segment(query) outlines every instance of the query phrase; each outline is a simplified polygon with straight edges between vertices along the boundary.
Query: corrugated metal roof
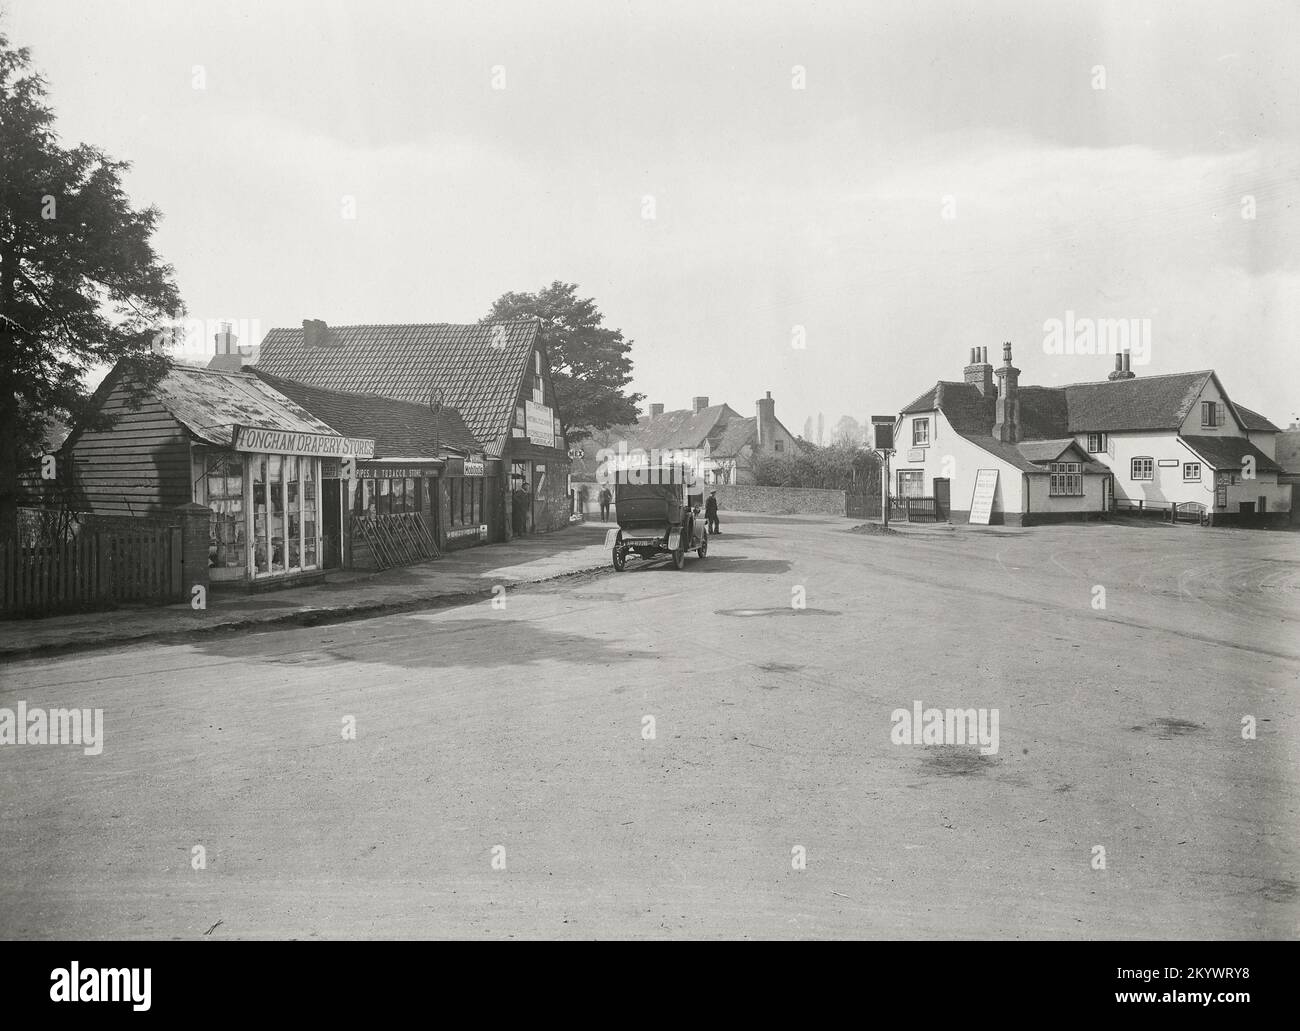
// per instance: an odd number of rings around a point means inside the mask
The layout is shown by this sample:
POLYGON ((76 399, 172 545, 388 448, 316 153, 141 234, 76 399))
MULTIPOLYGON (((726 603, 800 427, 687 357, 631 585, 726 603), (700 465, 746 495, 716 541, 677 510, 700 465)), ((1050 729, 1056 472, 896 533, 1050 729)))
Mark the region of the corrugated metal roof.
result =
POLYGON ((232 442, 234 427, 240 425, 259 428, 339 435, 332 427, 252 375, 177 365, 171 368, 158 383, 155 393, 160 403, 197 438, 216 445, 229 446, 232 442))
POLYGON ((427 403, 433 388, 442 389, 445 403, 458 411, 473 438, 484 443, 486 452, 498 456, 513 420, 513 410, 539 330, 536 320, 482 324, 429 324, 329 326, 327 345, 306 347, 302 328, 273 328, 263 340, 257 366, 272 374, 319 387, 351 393, 372 393, 404 401, 427 403))

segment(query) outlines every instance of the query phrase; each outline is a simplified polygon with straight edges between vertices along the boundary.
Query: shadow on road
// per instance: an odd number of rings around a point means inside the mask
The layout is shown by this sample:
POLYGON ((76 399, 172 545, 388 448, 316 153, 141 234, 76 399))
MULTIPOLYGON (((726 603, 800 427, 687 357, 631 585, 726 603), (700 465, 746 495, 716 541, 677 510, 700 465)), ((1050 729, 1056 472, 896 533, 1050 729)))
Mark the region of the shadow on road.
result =
MULTIPOLYGON (((196 639, 192 646, 209 655, 292 667, 335 666, 340 662, 369 664, 410 669, 435 669, 447 667, 491 668, 526 667, 550 660, 580 667, 656 658, 656 652, 629 648, 625 642, 544 628, 535 622, 511 620, 505 633, 501 619, 475 618, 441 621, 435 625, 425 616, 386 617, 381 636, 338 643, 312 651, 284 651, 284 640, 279 633, 258 634, 228 638, 196 639), (489 636, 495 643, 488 649, 481 644, 489 636)), ((344 624, 334 628, 340 638, 347 632, 344 624)))

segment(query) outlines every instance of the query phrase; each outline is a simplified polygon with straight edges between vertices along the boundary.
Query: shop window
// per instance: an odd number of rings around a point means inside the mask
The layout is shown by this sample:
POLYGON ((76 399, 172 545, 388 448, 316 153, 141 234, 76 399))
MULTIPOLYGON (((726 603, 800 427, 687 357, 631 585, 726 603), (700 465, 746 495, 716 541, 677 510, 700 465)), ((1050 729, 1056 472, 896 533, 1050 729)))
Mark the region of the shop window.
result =
POLYGON ((213 512, 210 522, 209 565, 218 568, 244 568, 247 561, 247 549, 244 502, 244 456, 239 454, 219 455, 209 466, 205 472, 207 505, 213 512))

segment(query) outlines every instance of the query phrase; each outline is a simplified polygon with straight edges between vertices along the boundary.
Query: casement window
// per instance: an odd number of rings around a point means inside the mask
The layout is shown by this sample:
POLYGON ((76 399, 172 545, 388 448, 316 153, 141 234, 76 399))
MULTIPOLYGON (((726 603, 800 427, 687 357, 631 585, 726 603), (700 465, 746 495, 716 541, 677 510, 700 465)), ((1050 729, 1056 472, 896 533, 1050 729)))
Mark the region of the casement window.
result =
POLYGON ((1102 433, 1088 433, 1087 438, 1086 449, 1088 453, 1104 453, 1107 449, 1106 438, 1106 434, 1102 433))
POLYGON ((1206 428, 1214 428, 1226 425, 1226 411, 1225 406, 1222 402, 1208 401, 1201 401, 1201 427, 1206 428))
POLYGON ((898 497, 924 497, 923 491, 924 481, 924 470, 899 470, 897 475, 898 497))
POLYGON ((930 422, 929 418, 917 418, 912 420, 913 447, 925 446, 930 443, 930 422))
POLYGON ((1150 457, 1136 457, 1131 460, 1131 479, 1136 481, 1141 480, 1154 480, 1154 459, 1150 457))
POLYGON ((1050 470, 1049 495, 1054 497, 1075 496, 1083 496, 1082 462, 1064 462, 1062 463, 1051 463, 1050 470))
POLYGON ((1183 480, 1186 482, 1198 482, 1202 479, 1201 467, 1201 463, 1197 462, 1185 462, 1183 465, 1183 480))

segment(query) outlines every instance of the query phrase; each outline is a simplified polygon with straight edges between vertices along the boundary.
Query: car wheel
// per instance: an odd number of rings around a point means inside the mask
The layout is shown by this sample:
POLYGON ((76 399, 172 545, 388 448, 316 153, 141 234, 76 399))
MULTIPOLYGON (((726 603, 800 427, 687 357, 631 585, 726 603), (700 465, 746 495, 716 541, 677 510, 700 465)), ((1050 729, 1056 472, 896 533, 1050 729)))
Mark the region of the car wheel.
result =
POLYGON ((702 537, 700 546, 697 551, 697 557, 701 559, 706 557, 708 549, 708 536, 707 533, 702 537))
POLYGON ((626 556, 624 550, 619 546, 613 548, 613 569, 620 572, 625 569, 626 561, 626 556))
POLYGON ((680 545, 671 553, 673 566, 676 570, 680 570, 684 568, 685 562, 685 550, 684 546, 680 545))

